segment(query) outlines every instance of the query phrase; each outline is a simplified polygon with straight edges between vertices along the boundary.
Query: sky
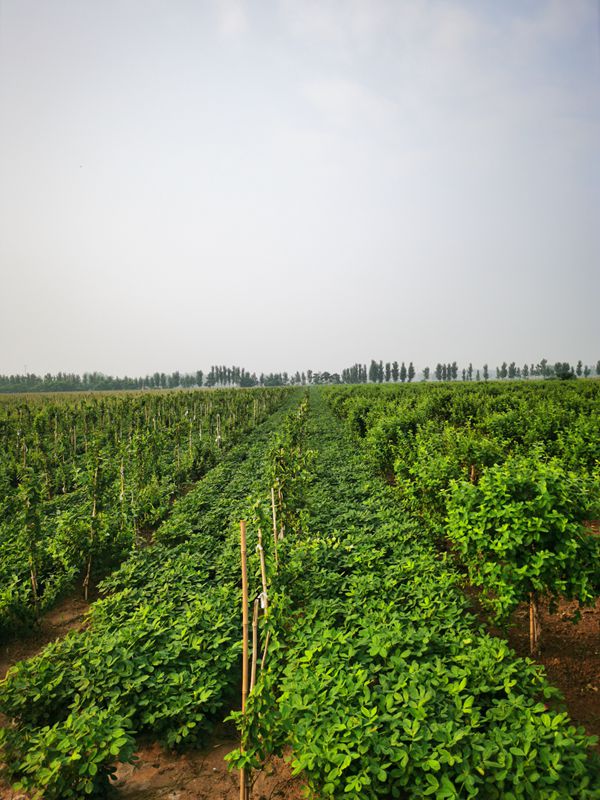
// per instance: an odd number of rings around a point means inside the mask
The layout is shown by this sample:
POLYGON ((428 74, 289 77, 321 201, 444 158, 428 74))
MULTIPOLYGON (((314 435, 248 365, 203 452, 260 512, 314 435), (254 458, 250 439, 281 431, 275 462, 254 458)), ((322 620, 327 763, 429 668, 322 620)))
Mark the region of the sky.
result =
POLYGON ((418 368, 445 360, 474 365, 565 360, 595 364, 600 357, 600 29, 598 0, 98 0, 0 0, 0 373, 100 371, 115 375, 195 370, 230 363, 258 371, 339 370, 359 360, 412 360, 418 368))

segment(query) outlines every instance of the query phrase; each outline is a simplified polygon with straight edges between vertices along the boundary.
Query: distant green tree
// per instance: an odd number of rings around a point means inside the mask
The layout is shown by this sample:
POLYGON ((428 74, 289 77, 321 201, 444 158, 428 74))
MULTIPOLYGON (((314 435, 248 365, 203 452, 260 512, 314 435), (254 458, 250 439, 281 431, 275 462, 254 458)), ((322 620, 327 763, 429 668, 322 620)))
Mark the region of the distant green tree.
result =
POLYGON ((591 373, 591 369, 590 367, 586 365, 584 368, 584 377, 588 378, 591 373))
POLYGON ((404 362, 402 362, 400 369, 400 379, 403 384, 406 380, 407 376, 407 370, 404 362))
POLYGON ((391 366, 390 362, 386 362, 385 367, 385 380, 386 382, 390 382, 391 376, 391 366))
POLYGON ((399 365, 397 360, 395 360, 392 365, 392 379, 395 383, 396 382, 398 381, 399 373, 399 365))
POLYGON ((562 380, 566 380, 575 378, 575 371, 571 365, 567 362, 556 362, 554 366, 554 374, 558 379, 562 380))
MULTIPOLYGON (((441 381, 442 380, 443 372, 442 364, 438 362, 435 369, 435 377, 437 381, 441 381)), ((599 364, 600 366, 600 361, 599 364)))
POLYGON ((508 368, 508 378, 512 380, 516 377, 517 373, 516 369, 516 365, 514 361, 512 362, 511 362, 508 368))
POLYGON ((576 376, 581 377, 583 369, 583 367, 582 360, 578 360, 576 368, 576 376))
POLYGON ((423 379, 424 381, 428 381, 430 377, 430 368, 427 366, 423 368, 423 379))
POLYGON ((527 364, 526 363, 523 365, 522 372, 522 376, 525 380, 526 379, 529 377, 529 368, 527 364))
POLYGON ((368 376, 369 382, 373 383, 377 382, 378 376, 378 370, 376 361, 372 359, 370 364, 368 376))
POLYGON ((412 360, 409 364, 407 375, 408 378, 408 382, 412 382, 416 374, 414 366, 412 360))
POLYGON ((505 379, 507 378, 508 374, 508 367, 506 362, 503 362, 500 371, 500 378, 505 379))
POLYGON ((488 363, 487 365, 487 363, 483 365, 483 377, 485 381, 488 381, 489 377, 488 363))
POLYGON ((467 369, 467 377, 470 382, 472 380, 473 372, 473 366, 471 361, 467 369))
POLYGON ((449 368, 449 372, 452 380, 457 380, 458 376, 458 365, 456 361, 455 360, 449 368))

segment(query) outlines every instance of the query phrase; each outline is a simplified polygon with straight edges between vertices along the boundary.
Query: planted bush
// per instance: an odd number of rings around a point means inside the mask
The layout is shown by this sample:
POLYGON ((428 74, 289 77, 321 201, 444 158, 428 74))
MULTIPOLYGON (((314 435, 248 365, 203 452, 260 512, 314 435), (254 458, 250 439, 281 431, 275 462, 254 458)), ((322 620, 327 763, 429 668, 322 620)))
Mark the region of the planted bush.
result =
POLYGON ((600 553, 598 540, 589 535, 583 522, 597 512, 600 493, 598 484, 567 471, 556 461, 545 463, 532 457, 516 456, 486 470, 477 485, 464 481, 454 482, 448 504, 447 532, 467 568, 470 582, 483 590, 483 602, 497 621, 504 622, 522 600, 532 603, 532 650, 537 649, 536 619, 538 599, 546 596, 553 608, 559 598, 576 599, 582 605, 594 603, 597 565, 600 553))

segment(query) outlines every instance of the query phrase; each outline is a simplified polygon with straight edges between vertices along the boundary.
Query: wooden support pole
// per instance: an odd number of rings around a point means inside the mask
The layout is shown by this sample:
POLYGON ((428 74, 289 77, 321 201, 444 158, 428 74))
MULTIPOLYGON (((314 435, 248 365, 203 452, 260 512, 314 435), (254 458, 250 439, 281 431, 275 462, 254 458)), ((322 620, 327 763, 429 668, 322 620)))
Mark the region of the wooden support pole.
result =
POLYGON ((535 592, 531 592, 529 602, 529 628, 530 650, 531 655, 537 655, 539 650, 541 631, 541 626, 539 612, 538 598, 535 592))
POLYGON ((265 555, 262 540, 262 532, 260 528, 258 530, 258 541, 257 550, 259 554, 262 586, 262 597, 264 614, 266 615, 268 608, 267 583, 265 555))
POLYGON ((252 691, 256 683, 256 673, 258 657, 258 620, 260 600, 257 597, 254 601, 253 610, 252 633, 252 656, 250 680, 250 692, 252 691))
POLYGON ((278 562, 277 535, 277 522, 275 500, 275 491, 274 487, 271 487, 271 501, 272 509, 273 529, 274 551, 274 555, 276 566, 278 566, 278 562))
MULTIPOLYGON (((240 520, 240 529, 241 564, 242 582, 242 627, 243 631, 242 668, 241 707, 242 715, 245 715, 247 694, 248 694, 248 588, 247 565, 246 534, 246 524, 244 520, 240 520)), ((247 777, 245 768, 240 769, 240 800, 247 800, 248 795, 247 786, 247 777)), ((240 750, 243 752, 243 741, 240 750)))

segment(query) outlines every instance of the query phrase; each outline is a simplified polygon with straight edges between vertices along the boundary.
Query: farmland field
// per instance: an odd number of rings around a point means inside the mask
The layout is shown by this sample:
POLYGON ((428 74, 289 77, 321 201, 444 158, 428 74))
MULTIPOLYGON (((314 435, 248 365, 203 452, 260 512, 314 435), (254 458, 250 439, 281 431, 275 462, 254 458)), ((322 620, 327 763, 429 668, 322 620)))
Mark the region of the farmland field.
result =
POLYGON ((118 762, 128 763, 141 739, 178 751, 210 744, 212 732, 231 712, 241 731, 241 748, 229 757, 251 779, 269 758, 285 756, 312 798, 600 798, 600 766, 593 739, 573 723, 537 661, 517 656, 501 634, 525 605, 532 619, 531 648, 535 655, 545 650, 546 606, 585 612, 597 600, 600 581, 598 538, 589 530, 600 515, 600 382, 570 383, 370 386, 301 390, 243 390, 179 393, 93 401, 14 400, 0 406, 4 495, 0 531, 3 553, 1 625, 5 637, 18 636, 63 595, 101 580, 84 629, 48 645, 35 657, 16 664, 0 687, 0 711, 7 721, 0 738, 8 778, 24 791, 49 799, 103 795, 118 762), (256 607, 256 676, 243 716, 239 710, 242 659, 239 520, 246 519, 250 617, 256 607), (480 617, 470 613, 476 596, 480 617))

